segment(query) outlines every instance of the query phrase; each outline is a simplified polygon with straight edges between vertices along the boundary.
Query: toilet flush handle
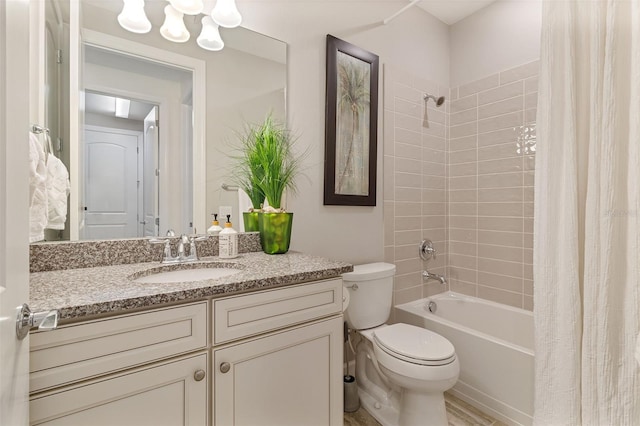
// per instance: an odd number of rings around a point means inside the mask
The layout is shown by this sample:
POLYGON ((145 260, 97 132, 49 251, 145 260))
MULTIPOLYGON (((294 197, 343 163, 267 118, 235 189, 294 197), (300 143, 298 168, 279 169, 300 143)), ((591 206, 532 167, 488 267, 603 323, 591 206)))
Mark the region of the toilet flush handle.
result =
POLYGON ((355 283, 349 286, 345 286, 345 288, 355 290, 353 291, 358 290, 359 286, 355 283))

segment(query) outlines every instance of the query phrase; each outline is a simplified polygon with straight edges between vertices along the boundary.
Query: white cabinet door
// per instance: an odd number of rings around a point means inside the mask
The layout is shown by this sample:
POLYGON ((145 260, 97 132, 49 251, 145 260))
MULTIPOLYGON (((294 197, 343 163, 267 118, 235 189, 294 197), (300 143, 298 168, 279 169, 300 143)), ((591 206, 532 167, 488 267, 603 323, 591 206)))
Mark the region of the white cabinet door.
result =
POLYGON ((252 426, 256 425, 269 426, 342 425, 342 317, 340 316, 233 345, 214 351, 213 373, 215 426, 240 425, 252 426))
POLYGON ((204 353, 175 361, 163 363, 79 385, 66 387, 61 390, 41 396, 33 396, 30 401, 31 425, 49 425, 136 426, 186 425, 201 426, 207 423, 208 404, 207 355, 204 353))

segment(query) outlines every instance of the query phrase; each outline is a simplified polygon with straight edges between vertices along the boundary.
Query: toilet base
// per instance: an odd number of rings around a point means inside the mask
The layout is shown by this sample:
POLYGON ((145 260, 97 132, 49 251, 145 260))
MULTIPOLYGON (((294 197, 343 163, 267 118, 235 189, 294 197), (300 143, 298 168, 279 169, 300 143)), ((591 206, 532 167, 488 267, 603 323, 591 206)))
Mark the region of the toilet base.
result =
POLYGON ((446 383, 435 387, 442 388, 442 392, 421 392, 400 387, 389 382, 390 372, 385 374, 377 368, 378 364, 370 341, 362 340, 356 348, 356 375, 358 382, 358 393, 361 404, 376 420, 384 426, 448 426, 444 397, 444 390, 450 388, 456 379, 450 385, 446 383))
POLYGON ((398 422, 399 426, 421 426, 425 425, 436 426, 447 426, 448 422, 444 397, 443 393, 422 394, 409 391, 405 389, 402 396, 401 401, 400 415, 398 422))
POLYGON ((365 389, 359 388, 359 396, 362 407, 383 426, 448 426, 448 420, 444 400, 444 396, 435 396, 425 399, 425 395, 403 395, 401 410, 390 404, 383 404, 367 393, 365 389), (414 405, 411 401, 415 398, 419 398, 419 405, 414 405), (418 410, 412 409, 408 406, 412 404, 414 408, 418 406, 418 410))
POLYGON ((382 404, 369 394, 363 389, 359 387, 358 393, 362 407, 383 426, 398 426, 399 414, 398 410, 394 406, 387 404, 382 404))

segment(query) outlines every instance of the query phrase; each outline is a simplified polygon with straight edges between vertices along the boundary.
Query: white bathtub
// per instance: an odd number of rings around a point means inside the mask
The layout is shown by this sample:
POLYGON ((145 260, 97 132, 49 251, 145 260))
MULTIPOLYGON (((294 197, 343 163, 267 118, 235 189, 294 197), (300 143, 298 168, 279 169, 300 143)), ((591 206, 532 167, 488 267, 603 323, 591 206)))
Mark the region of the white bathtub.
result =
POLYGON ((454 395, 500 420, 509 424, 531 425, 533 410, 534 363, 533 340, 533 314, 528 311, 476 298, 450 292, 404 304, 395 306, 396 321, 416 325, 436 332, 451 341, 459 358, 461 371, 459 381, 450 392, 454 395), (434 301, 437 305, 436 314, 431 313, 427 308, 429 301, 434 301))

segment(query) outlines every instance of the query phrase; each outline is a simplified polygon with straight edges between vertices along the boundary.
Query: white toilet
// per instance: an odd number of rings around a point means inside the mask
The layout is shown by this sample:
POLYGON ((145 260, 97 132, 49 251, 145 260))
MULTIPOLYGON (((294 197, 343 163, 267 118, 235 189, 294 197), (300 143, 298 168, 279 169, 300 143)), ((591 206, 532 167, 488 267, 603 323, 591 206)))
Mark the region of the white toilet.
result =
POLYGON ((362 337, 356 348, 356 377, 361 405, 384 426, 448 425, 443 393, 455 384, 459 375, 459 365, 453 345, 444 337, 423 328, 401 323, 386 325, 391 310, 395 265, 384 263, 373 263, 355 266, 353 272, 343 274, 344 287, 349 291, 350 301, 345 313, 347 323, 351 329, 355 329, 362 337))

